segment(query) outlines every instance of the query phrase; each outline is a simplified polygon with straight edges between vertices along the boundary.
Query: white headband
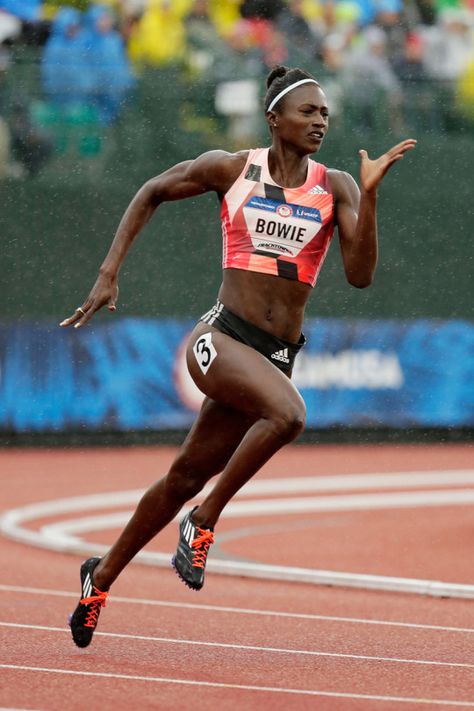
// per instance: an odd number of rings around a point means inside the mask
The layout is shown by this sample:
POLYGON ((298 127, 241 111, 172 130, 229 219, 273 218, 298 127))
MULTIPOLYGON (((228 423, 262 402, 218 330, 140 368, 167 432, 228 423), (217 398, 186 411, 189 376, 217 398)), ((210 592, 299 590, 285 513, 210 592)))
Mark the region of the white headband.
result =
POLYGON ((273 99, 268 108, 267 111, 271 111, 273 108, 282 97, 290 91, 299 86, 306 83, 312 83, 319 84, 314 79, 306 78, 308 79, 303 79, 296 82, 292 84, 284 89, 273 99))

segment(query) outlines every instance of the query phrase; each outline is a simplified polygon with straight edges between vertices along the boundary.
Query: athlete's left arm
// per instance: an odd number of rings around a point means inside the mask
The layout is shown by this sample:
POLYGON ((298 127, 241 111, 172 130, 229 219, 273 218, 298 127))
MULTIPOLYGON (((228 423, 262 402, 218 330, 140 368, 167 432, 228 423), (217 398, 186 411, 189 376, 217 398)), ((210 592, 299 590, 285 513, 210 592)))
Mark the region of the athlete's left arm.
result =
POLYGON ((350 284, 359 288, 365 288, 372 283, 377 261, 377 225, 376 216, 377 188, 390 167, 404 156, 407 151, 415 147, 416 143, 415 139, 408 139, 393 147, 377 159, 370 160, 365 150, 358 151, 361 158, 360 175, 360 190, 353 178, 348 173, 332 170, 328 172, 335 200, 335 219, 338 229, 341 250, 346 277, 350 284))

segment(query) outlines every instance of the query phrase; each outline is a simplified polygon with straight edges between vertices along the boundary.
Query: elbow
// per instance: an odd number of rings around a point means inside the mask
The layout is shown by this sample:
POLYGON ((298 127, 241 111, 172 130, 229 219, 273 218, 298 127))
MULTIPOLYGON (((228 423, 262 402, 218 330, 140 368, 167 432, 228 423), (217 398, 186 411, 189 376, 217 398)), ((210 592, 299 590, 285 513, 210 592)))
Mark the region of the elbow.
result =
POLYGON ((158 182, 157 178, 153 178, 144 183, 140 191, 142 199, 146 208, 156 208, 162 201, 161 187, 159 182, 158 182))
POLYGON ((376 267, 376 263, 360 265, 358 265, 352 268, 346 268, 345 271, 346 279, 350 285, 358 289, 364 289, 370 286, 374 279, 376 267))
POLYGON ((372 284, 373 280, 373 274, 369 275, 363 275, 365 276, 357 275, 347 275, 347 279, 350 285, 358 289, 364 289, 368 287, 372 284))
POLYGON ((153 180, 148 180, 143 186, 141 190, 143 201, 146 207, 155 207, 160 203, 159 195, 154 184, 153 180))

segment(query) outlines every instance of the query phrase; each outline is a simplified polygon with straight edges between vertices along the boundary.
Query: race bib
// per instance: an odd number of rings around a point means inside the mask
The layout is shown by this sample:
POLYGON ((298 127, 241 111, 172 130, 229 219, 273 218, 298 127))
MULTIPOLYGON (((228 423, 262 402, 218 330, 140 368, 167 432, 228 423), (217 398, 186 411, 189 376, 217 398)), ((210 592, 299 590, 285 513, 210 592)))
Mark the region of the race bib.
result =
POLYGON ((198 338, 193 347, 193 352, 197 362, 203 374, 207 374, 210 366, 217 355, 217 352, 212 342, 212 333, 208 332, 198 338))

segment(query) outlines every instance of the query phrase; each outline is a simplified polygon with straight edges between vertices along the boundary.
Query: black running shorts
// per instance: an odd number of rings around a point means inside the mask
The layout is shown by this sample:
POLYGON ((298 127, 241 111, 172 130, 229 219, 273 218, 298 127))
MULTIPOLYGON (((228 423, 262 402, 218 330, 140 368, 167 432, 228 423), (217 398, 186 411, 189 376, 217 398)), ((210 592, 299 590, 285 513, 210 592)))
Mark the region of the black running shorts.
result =
POLYGON ((201 317, 200 321, 206 323, 217 330, 254 349, 260 353, 285 374, 291 374, 296 356, 307 340, 302 333, 297 344, 276 337, 230 311, 217 299, 216 305, 201 317))

